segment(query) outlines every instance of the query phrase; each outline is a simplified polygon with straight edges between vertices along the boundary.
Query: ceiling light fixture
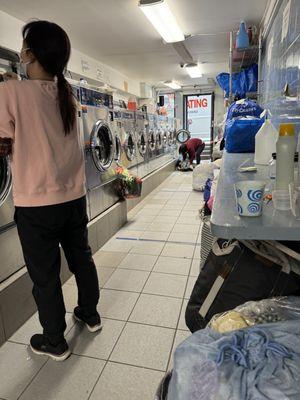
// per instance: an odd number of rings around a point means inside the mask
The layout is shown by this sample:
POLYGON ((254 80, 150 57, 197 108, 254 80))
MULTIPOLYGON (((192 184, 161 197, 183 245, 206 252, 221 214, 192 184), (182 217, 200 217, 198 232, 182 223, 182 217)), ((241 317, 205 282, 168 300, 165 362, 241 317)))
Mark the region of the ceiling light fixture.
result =
POLYGON ((166 81, 165 80, 164 85, 169 87, 175 90, 181 89, 181 85, 178 83, 174 81, 166 81))
POLYGON ((185 67, 187 72, 191 78, 199 78, 203 76, 203 74, 200 69, 199 64, 195 63, 188 63, 190 64, 186 64, 185 67))
POLYGON ((161 35, 165 42, 170 43, 184 41, 185 37, 178 24, 166 1, 164 0, 139 0, 139 6, 142 11, 158 32, 161 35))

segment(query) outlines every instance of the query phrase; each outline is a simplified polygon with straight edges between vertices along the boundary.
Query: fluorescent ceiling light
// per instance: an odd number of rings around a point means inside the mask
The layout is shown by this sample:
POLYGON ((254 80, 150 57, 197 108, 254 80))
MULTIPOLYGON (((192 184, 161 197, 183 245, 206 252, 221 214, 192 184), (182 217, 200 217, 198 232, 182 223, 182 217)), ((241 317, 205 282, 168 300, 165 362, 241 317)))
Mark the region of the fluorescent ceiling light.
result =
POLYGON ((165 83, 164 81, 164 85, 165 85, 175 90, 180 89, 181 89, 181 85, 174 81, 166 81, 165 83))
POLYGON ((139 0, 139 6, 145 15, 165 41, 165 42, 170 43, 184 41, 185 37, 178 24, 166 1, 164 0, 139 0))
POLYGON ((200 68, 198 64, 194 63, 190 63, 192 64, 186 64, 185 67, 187 72, 191 78, 199 78, 203 76, 203 75, 200 68))

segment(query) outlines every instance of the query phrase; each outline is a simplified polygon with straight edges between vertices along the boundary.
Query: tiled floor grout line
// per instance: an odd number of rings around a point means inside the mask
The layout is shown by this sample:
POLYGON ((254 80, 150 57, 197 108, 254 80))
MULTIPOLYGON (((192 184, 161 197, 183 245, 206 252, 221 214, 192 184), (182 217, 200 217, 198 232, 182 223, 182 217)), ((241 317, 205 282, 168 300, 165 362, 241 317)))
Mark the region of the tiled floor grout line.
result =
MULTIPOLYGON (((168 369, 171 359, 172 355, 172 351, 175 343, 176 336, 178 329, 180 319, 184 302, 185 296, 186 291, 189 279, 189 275, 188 274, 183 295, 180 309, 177 322, 174 337, 173 335, 172 345, 171 345, 168 359, 167 364, 167 369, 168 369)), ((190 273, 192 265, 192 262, 193 256, 190 262, 189 274, 190 273)), ((188 200, 188 197, 186 201, 183 206, 182 211, 185 206, 188 200)), ((177 222, 182 212, 181 210, 181 212, 176 220, 176 222, 177 222)), ((196 246, 195 246, 193 251, 193 255, 194 255, 196 246)))
MULTIPOLYGON (((122 335, 127 324, 131 323, 139 325, 153 326, 168 329, 174 331, 174 336, 168 359, 167 368, 170 362, 173 348, 177 332, 182 330, 178 329, 184 301, 186 299, 179 297, 182 301, 180 310, 175 329, 169 327, 137 322, 129 320, 138 302, 149 279, 152 273, 160 273, 170 275, 187 276, 184 294, 186 291, 190 275, 196 247, 196 243, 192 242, 187 242, 186 244, 194 245, 194 249, 192 257, 190 259, 190 266, 188 275, 174 274, 176 273, 170 274, 163 272, 153 271, 159 257, 163 257, 162 253, 167 243, 186 243, 184 242, 175 242, 166 240, 164 241, 160 241, 165 243, 160 252, 157 256, 157 258, 153 266, 150 271, 141 270, 144 272, 149 272, 148 276, 140 292, 136 292, 127 290, 109 289, 102 286, 102 289, 115 291, 119 291, 135 293, 140 293, 128 317, 125 321, 111 318, 104 318, 110 320, 116 320, 124 323, 124 326, 117 339, 109 355, 107 361, 99 358, 86 356, 74 353, 71 353, 80 357, 92 358, 97 360, 106 361, 101 372, 92 389, 88 399, 91 397, 100 378, 108 363, 121 364, 150 370, 165 373, 165 370, 161 370, 147 367, 143 367, 122 362, 118 362, 110 361, 110 358, 122 335)), ((19 399, 32 383, 45 365, 49 362, 49 358, 37 372, 23 391, 18 398, 19 399)), ((178 216, 173 224, 173 228, 169 233, 168 238, 169 238, 175 225, 183 212, 183 207, 178 216)), ((122 259, 115 268, 107 267, 113 270, 112 274, 119 269, 127 269, 120 266, 122 259)), ((149 295, 170 298, 176 298, 178 297, 160 295, 149 293, 149 295)), ((132 254, 129 249, 126 255, 132 254)), ((155 240, 146 240, 144 241, 157 241, 155 240)), ((19 344, 24 345, 23 343, 15 342, 19 344)), ((186 202, 189 201, 187 197, 186 202)), ((199 236, 199 229, 197 234, 199 236)), ((184 259, 184 257, 178 257, 184 259)), ((73 314, 70 311, 69 314, 73 314)))
POLYGON ((41 371, 49 361, 49 357, 45 362, 34 375, 28 384, 20 394, 17 399, 18 400, 20 399, 22 395, 23 395, 33 382, 39 374, 41 371))
MULTIPOLYGON (((95 388, 99 381, 103 372, 105 369, 109 361, 111 356, 112 356, 113 352, 117 345, 125 329, 125 328, 130 321, 129 320, 132 314, 135 307, 136 307, 137 303, 139 300, 146 284, 151 274, 151 272, 149 272, 148 276, 141 290, 141 292, 139 292, 139 296, 138 296, 130 313, 127 318, 125 322, 123 327, 108 357, 108 359, 105 364, 95 384, 93 387, 91 392, 87 400, 89 400, 90 399, 93 392, 94 392, 95 388)), ((122 262, 121 260, 119 264, 122 262)), ((129 253, 128 251, 127 256, 129 253)))
MULTIPOLYGON (((168 236, 167 240, 157 239, 146 239, 142 238, 124 237, 116 237, 117 240, 130 240, 140 242, 152 242, 163 243, 163 242, 179 244, 195 245, 198 243, 196 242, 192 242, 174 241, 168 240, 169 236, 170 238, 171 233, 175 233, 173 232, 171 231, 168 236)), ((193 226, 192 224, 191 226, 193 226)), ((178 232, 174 232, 176 233, 178 232)))
MULTIPOLYGON (((157 271, 141 269, 134 269, 130 268, 118 267, 118 269, 121 269, 133 271, 148 272, 160 274, 169 275, 184 276, 188 276, 188 274, 182 274, 170 272, 157 271)), ((157 259, 154 266, 156 265, 158 260, 157 259)), ((186 260, 186 258, 181 258, 184 260, 186 260)), ((194 259, 190 259, 188 260, 192 260, 194 259)), ((74 284, 73 285, 74 287, 74 284)))
MULTIPOLYGON (((150 271, 146 280, 133 306, 131 311, 128 316, 120 333, 114 345, 102 370, 94 386, 93 387, 91 392, 87 400, 91 398, 93 391, 94 393, 95 388, 99 381, 103 372, 105 369, 108 363, 111 356, 112 356, 113 352, 117 345, 125 329, 126 325, 130 322, 129 320, 137 304, 146 285, 153 270, 154 266, 153 267, 151 271, 150 271)), ((160 256, 162 252, 164 247, 163 247, 158 257, 160 256)), ((122 261, 121 260, 116 269, 118 269, 118 268, 122 261)), ((129 251, 128 250, 127 255, 131 252, 129 251)))
MULTIPOLYGON (((185 295, 188 285, 190 274, 194 258, 192 257, 190 264, 189 272, 187 278, 187 280, 185 286, 184 293, 181 304, 179 315, 177 321, 175 333, 172 344, 171 349, 168 360, 167 367, 167 369, 170 365, 171 360, 172 356, 172 351, 174 347, 175 342, 181 315, 183 310, 183 306, 185 298, 185 295)), ((193 255, 194 257, 196 246, 194 248, 193 255)), ((200 230, 200 227, 199 228, 200 230)))
MULTIPOLYGON (((102 289, 113 291, 117 291, 133 293, 137 294, 141 292, 134 291, 132 290, 116 289, 108 288, 104 288, 102 289)), ((158 294, 156 294, 144 292, 143 294, 148 294, 157 296, 165 298, 174 298, 181 299, 181 297, 171 296, 164 295, 158 294)), ((151 271, 141 271, 144 272, 149 272, 151 275, 151 271)), ((152 273, 157 273, 155 272, 154 272, 152 273)), ((148 281, 148 278, 147 279, 148 281)))

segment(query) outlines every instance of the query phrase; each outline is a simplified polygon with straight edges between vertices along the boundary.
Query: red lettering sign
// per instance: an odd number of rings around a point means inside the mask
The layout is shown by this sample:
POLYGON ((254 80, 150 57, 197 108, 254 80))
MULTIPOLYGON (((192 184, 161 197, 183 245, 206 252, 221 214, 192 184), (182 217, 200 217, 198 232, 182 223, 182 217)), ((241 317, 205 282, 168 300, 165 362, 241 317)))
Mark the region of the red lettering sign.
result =
POLYGON ((208 103, 207 98, 203 98, 201 99, 192 99, 187 101, 187 104, 188 108, 204 108, 208 107, 208 103))

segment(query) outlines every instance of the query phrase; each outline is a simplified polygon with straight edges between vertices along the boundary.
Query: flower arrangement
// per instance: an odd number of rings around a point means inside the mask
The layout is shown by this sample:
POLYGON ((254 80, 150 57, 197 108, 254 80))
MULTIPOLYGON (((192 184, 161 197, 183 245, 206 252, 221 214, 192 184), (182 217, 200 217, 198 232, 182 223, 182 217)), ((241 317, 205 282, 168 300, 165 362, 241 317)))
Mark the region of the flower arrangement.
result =
POLYGON ((117 191, 120 197, 123 198, 134 198, 139 197, 141 196, 142 186, 142 180, 140 177, 134 176, 126 169, 122 167, 117 167, 115 171, 116 172, 117 180, 117 191))

